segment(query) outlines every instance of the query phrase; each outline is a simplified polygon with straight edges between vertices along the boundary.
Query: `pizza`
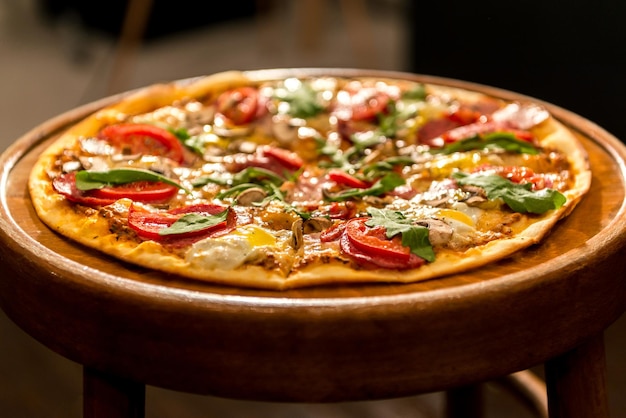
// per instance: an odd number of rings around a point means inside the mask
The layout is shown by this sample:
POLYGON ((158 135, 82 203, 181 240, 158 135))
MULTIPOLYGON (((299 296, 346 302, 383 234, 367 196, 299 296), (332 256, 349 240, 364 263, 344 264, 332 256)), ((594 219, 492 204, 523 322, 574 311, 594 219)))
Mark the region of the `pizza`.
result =
POLYGON ((587 154, 576 136, 539 101, 521 96, 516 100, 492 96, 475 89, 421 81, 419 77, 400 73, 293 71, 229 72, 152 85, 120 96, 101 109, 70 126, 41 153, 30 174, 29 191, 36 214, 52 230, 117 262, 140 266, 178 280, 200 280, 219 285, 277 290, 310 286, 382 282, 411 283, 468 271, 503 259, 541 241, 578 204, 590 187, 591 177, 587 154))

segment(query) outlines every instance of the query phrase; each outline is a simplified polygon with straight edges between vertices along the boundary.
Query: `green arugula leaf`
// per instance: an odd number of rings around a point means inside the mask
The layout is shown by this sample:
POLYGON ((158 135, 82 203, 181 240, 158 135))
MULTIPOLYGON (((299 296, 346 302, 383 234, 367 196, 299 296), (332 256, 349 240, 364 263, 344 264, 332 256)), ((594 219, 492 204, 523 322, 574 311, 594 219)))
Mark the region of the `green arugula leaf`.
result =
POLYGON ((226 221, 228 213, 228 209, 214 215, 201 215, 197 213, 189 213, 184 215, 173 223, 173 224, 166 228, 159 230, 159 235, 163 236, 180 234, 198 231, 218 224, 226 221))
POLYGON ((177 187, 183 189, 181 185, 167 177, 150 170, 131 168, 118 168, 104 171, 95 171, 81 170, 76 173, 76 186, 78 190, 86 191, 91 190, 100 189, 106 186, 112 186, 126 184, 138 181, 163 182, 177 187))
POLYGON ((266 194, 265 198, 260 201, 252 204, 261 206, 272 200, 276 200, 284 203, 286 211, 293 211, 306 220, 309 215, 307 213, 300 211, 294 207, 285 203, 285 197, 280 187, 286 180, 282 177, 271 171, 263 168, 255 167, 249 167, 228 178, 207 176, 199 178, 193 183, 194 187, 200 187, 210 183, 226 186, 231 186, 219 192, 215 197, 221 199, 237 196, 247 189, 254 188, 260 188, 264 190, 266 194))
POLYGON ((394 157, 390 157, 381 161, 378 161, 364 166, 362 171, 365 178, 371 180, 380 177, 393 170, 397 166, 405 166, 414 164, 415 162, 411 157, 405 156, 398 156, 394 157))
POLYGON ((337 194, 332 195, 326 192, 324 194, 326 200, 338 202, 339 201, 343 201, 357 197, 372 196, 379 196, 392 190, 401 185, 405 184, 405 181, 398 173, 390 172, 380 179, 369 188, 365 189, 348 189, 337 194))
POLYGON ((405 217, 401 212, 385 209, 379 209, 371 207, 366 210, 371 217, 365 224, 370 227, 379 226, 386 228, 386 236, 390 239, 397 235, 401 235, 402 245, 409 247, 413 253, 430 262, 435 261, 435 254, 428 238, 429 233, 428 228, 419 225, 415 225, 413 221, 405 217))
POLYGON ((490 200, 501 198, 513 211, 521 213, 527 213, 542 214, 550 210, 557 209, 561 207, 567 200, 565 196, 556 190, 550 189, 544 189, 537 191, 531 191, 532 184, 518 184, 514 183, 509 180, 497 175, 469 175, 462 173, 455 173, 453 176, 459 185, 471 185, 483 188, 490 200))
POLYGON ((538 149, 532 144, 526 141, 516 138, 514 134, 507 132, 494 132, 488 134, 480 135, 476 135, 447 145, 439 149, 432 149, 430 153, 438 153, 447 155, 457 152, 461 152, 473 150, 492 149, 500 149, 511 152, 534 155, 538 154, 538 149))
POLYGON ((392 101, 387 106, 387 113, 381 113, 377 115, 378 122, 378 126, 377 131, 383 136, 387 138, 394 138, 396 135, 399 128, 399 121, 401 114, 397 110, 396 103, 392 101))
POLYGON ((228 185, 231 179, 213 176, 202 176, 197 178, 192 181, 192 186, 195 188, 204 186, 210 183, 215 184, 226 186, 228 185))
POLYGON ((216 136, 212 133, 204 133, 194 136, 190 136, 182 141, 184 145, 195 153, 199 155, 203 155, 207 149, 210 144, 214 144, 216 136))
POLYGON ((272 171, 263 168, 257 167, 249 167, 235 174, 232 179, 232 184, 235 185, 243 183, 259 181, 266 180, 276 185, 281 185, 285 180, 285 179, 272 171))
POLYGON ((427 95, 425 87, 423 84, 419 84, 412 88, 413 89, 407 91, 402 94, 402 99, 405 99, 419 101, 423 101, 425 100, 427 95))
POLYGON ((189 139, 191 137, 186 128, 179 128, 167 127, 166 129, 176 136, 180 141, 184 143, 184 141, 189 139))
POLYGON ((350 139, 353 144, 350 148, 343 150, 339 149, 336 145, 330 144, 322 138, 316 138, 318 153, 329 158, 331 162, 321 162, 319 166, 326 167, 336 167, 348 172, 353 172, 358 171, 363 164, 363 159, 366 155, 366 150, 386 142, 386 137, 379 132, 373 131, 366 134, 361 133, 352 135, 350 139))
POLYGON ((252 188, 260 187, 259 185, 254 183, 242 183, 224 190, 219 193, 215 196, 217 199, 221 199, 232 196, 236 196, 245 190, 252 188))
POLYGON ((293 89, 285 88, 276 89, 274 97, 282 101, 289 103, 289 109, 287 113, 292 116, 298 118, 309 118, 317 115, 323 110, 323 106, 319 103, 318 96, 318 92, 313 89, 310 85, 304 83, 293 89))
POLYGON ((349 150, 353 153, 363 153, 365 150, 380 144, 384 143, 387 139, 383 133, 379 131, 369 131, 365 132, 361 132, 351 135, 350 140, 354 145, 349 150))
POLYGON ((192 185, 195 187, 201 187, 210 183, 227 186, 237 186, 246 183, 259 183, 262 181, 268 181, 276 185, 281 185, 285 180, 284 178, 269 170, 258 167, 249 167, 231 176, 233 177, 205 176, 200 177, 193 181, 192 185))

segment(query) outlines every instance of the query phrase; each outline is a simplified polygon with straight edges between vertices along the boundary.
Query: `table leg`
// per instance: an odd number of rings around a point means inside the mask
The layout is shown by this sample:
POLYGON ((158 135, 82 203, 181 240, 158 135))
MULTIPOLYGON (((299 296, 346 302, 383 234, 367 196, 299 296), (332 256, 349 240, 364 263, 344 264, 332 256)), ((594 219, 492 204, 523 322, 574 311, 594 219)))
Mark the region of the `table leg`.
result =
POLYGON ((588 340, 578 347, 545 363, 545 370, 548 398, 549 418, 585 418, 589 417, 600 418, 609 418, 609 413, 606 382, 606 366, 603 333, 588 340))
POLYGON ((479 418, 483 417, 484 409, 483 401, 482 384, 475 384, 447 390, 445 394, 445 418, 479 418))
POLYGON ((144 418, 145 414, 145 384, 134 382, 94 370, 90 368, 83 367, 83 418, 144 418))

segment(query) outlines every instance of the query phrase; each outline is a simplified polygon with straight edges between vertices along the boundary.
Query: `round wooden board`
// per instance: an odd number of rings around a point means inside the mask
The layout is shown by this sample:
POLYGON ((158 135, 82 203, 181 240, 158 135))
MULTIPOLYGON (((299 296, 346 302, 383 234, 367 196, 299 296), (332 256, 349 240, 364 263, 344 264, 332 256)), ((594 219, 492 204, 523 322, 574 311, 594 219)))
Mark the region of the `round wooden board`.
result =
MULTIPOLYGON (((38 220, 28 196, 27 179, 38 154, 60 135, 65 128, 123 94, 72 110, 33 129, 11 146, 1 157, 0 198, 0 256, 5 269, 0 280, 0 303, 5 312, 29 334, 62 355, 86 366, 141 382, 172 389, 237 398, 282 401, 328 401, 385 398, 434 391, 500 376, 537 365, 602 331, 623 312, 626 290, 626 149, 618 140, 592 122, 563 109, 544 103, 553 114, 575 132, 588 151, 593 175, 592 189, 570 216, 560 222, 544 242, 505 260, 467 273, 408 285, 366 285, 330 286, 282 291, 253 290, 218 286, 151 271, 109 258, 55 234, 38 220)), ((460 81, 401 73, 334 70, 334 74, 402 77, 472 89, 510 100, 524 97, 515 93, 460 81)), ((265 78, 269 75, 326 73, 330 70, 303 69, 250 72, 253 77, 265 78)))

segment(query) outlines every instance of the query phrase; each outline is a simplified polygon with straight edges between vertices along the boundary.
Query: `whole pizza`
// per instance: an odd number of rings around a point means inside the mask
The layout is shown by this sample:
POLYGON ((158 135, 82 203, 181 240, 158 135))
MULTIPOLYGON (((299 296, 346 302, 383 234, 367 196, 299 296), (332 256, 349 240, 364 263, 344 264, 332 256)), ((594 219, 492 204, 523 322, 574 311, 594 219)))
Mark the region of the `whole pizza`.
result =
POLYGON ((63 236, 122 261, 179 277, 232 286, 279 289, 319 285, 380 282, 409 283, 467 271, 502 259, 542 240, 577 204, 590 187, 591 176, 586 153, 576 136, 550 114, 546 107, 532 99, 506 100, 466 88, 452 87, 401 74, 364 75, 335 72, 234 71, 175 82, 154 85, 129 93, 65 130, 40 156, 30 175, 29 190, 35 210, 43 222, 63 236))

